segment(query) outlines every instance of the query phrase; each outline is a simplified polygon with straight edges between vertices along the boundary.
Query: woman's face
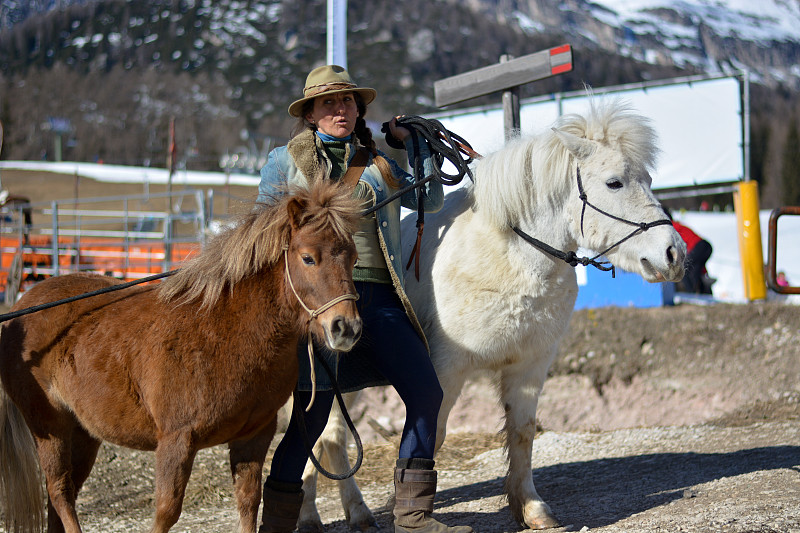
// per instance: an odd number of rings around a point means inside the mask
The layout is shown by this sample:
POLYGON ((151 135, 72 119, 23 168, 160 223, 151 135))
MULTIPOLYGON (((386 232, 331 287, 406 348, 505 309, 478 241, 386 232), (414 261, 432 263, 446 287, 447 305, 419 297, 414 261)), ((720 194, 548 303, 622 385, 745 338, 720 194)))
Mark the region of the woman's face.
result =
POLYGON ((349 136, 354 130, 358 116, 358 110, 353 92, 343 92, 327 95, 323 94, 314 99, 313 110, 305 118, 310 122, 316 125, 319 131, 328 135, 340 138, 349 136))

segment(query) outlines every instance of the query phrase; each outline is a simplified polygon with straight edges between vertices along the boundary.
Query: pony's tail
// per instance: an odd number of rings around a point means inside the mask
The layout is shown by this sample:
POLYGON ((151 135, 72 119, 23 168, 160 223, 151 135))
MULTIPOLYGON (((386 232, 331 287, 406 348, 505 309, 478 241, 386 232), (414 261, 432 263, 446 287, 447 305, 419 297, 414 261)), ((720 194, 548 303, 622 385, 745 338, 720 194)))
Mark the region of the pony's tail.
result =
POLYGON ((44 500, 38 460, 34 441, 21 413, 2 388, 0 388, 0 500, 2 500, 3 519, 6 533, 41 533, 45 522, 44 515, 44 500))

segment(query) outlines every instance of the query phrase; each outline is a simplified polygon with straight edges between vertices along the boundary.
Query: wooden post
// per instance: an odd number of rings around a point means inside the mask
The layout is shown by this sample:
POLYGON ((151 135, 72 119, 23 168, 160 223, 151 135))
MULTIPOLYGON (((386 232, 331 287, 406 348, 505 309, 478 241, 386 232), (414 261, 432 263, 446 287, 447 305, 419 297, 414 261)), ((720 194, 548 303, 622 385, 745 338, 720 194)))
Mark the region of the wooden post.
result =
MULTIPOLYGON (((504 137, 506 142, 519 135, 521 127, 519 94, 521 93, 518 85, 504 90, 502 98, 504 117, 504 137)), ((505 54, 500 57, 500 62, 505 63, 514 58, 512 56, 505 54)))

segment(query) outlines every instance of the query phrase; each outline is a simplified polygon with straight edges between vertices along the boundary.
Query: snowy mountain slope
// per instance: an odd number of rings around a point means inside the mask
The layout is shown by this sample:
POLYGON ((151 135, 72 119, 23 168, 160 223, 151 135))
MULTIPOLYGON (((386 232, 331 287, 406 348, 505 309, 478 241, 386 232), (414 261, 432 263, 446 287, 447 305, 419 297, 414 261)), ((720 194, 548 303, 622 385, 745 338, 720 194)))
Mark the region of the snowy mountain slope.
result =
POLYGON ((800 89, 800 0, 563 0, 557 3, 550 0, 467 0, 467 4, 503 20, 514 23, 530 34, 562 31, 575 40, 574 44, 590 43, 607 51, 655 64, 696 67, 711 73, 730 73, 745 68, 753 74, 754 80, 772 86, 782 83, 800 89))
POLYGON ((800 41, 800 4, 795 0, 729 0, 725 1, 697 0, 668 1, 662 0, 594 0, 593 4, 604 8, 612 16, 608 17, 600 10, 591 11, 598 18, 608 18, 606 22, 612 25, 631 28, 636 33, 653 33, 658 31, 676 36, 697 34, 697 28, 702 24, 710 27, 717 35, 762 43, 768 45, 775 41, 800 41), (670 12, 680 16, 681 21, 672 22, 670 12))

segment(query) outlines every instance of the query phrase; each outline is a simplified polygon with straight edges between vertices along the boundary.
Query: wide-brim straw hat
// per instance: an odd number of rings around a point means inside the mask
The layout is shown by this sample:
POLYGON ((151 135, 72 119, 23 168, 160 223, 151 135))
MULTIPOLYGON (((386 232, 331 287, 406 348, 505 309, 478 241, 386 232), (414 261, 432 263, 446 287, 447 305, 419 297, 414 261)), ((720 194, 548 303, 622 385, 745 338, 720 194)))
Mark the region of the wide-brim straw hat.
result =
POLYGON ((366 104, 372 103, 378 93, 373 88, 359 87, 343 67, 336 65, 326 65, 312 70, 308 75, 303 92, 304 97, 292 103, 287 110, 292 117, 300 117, 304 103, 322 94, 329 94, 345 92, 354 92, 360 94, 366 104))

